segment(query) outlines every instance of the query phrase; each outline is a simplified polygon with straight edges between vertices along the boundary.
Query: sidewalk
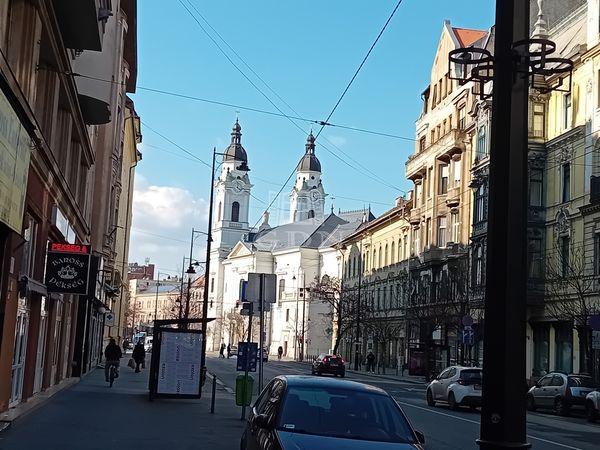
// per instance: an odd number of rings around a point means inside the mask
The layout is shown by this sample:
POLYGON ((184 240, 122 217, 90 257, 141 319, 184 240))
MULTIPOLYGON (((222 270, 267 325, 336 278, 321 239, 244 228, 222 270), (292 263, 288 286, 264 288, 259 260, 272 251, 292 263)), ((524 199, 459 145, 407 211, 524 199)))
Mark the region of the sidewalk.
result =
POLYGON ((125 366, 121 368, 121 374, 112 389, 104 381, 104 369, 97 369, 77 384, 55 395, 43 406, 12 423, 11 428, 0 433, 0 450, 72 450, 113 448, 118 449, 141 448, 145 450, 187 450, 202 448, 218 450, 228 450, 238 448, 245 421, 240 420, 241 409, 235 405, 234 397, 221 386, 217 386, 215 406, 215 414, 210 414, 211 392, 210 378, 203 390, 203 398, 196 400, 156 399, 149 403, 147 391, 147 371, 137 374, 125 366))

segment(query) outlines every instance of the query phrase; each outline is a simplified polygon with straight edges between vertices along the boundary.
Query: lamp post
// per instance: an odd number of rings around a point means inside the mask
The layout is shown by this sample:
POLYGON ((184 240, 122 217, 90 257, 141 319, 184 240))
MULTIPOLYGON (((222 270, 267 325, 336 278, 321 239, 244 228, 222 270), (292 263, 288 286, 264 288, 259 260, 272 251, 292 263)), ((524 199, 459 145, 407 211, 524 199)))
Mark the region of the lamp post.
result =
POLYGON ((359 244, 359 266, 358 277, 359 275, 358 284, 358 290, 356 312, 356 334, 355 353, 354 370, 359 371, 360 346, 360 325, 361 303, 361 295, 362 273, 363 269, 362 256, 362 241, 363 237, 361 234, 359 244))
MULTIPOLYGON (((188 280, 184 318, 187 319, 189 318, 189 313, 191 294, 191 289, 192 275, 196 273, 192 265, 200 265, 198 264, 193 264, 193 252, 194 238, 196 234, 208 235, 208 233, 192 228, 191 240, 190 245, 190 254, 189 258, 190 264, 186 272, 188 275, 188 280)), ((209 223, 211 219, 209 212, 209 223)), ((207 270, 208 272, 208 265, 207 270)), ((187 327, 187 325, 184 326, 187 327)))
MULTIPOLYGON (((183 255, 182 265, 180 290, 180 294, 177 303, 179 303, 178 314, 178 319, 183 319, 183 310, 184 306, 183 302, 184 294, 183 290, 184 282, 184 277, 185 273, 190 273, 189 270, 194 266, 199 266, 204 263, 193 259, 191 260, 187 257, 183 255), (189 268, 185 271, 186 261, 189 260, 190 262, 189 268)), ((200 233, 199 231, 195 231, 195 233, 200 233)), ((186 316, 185 319, 190 318, 186 316)))
MULTIPOLYGON (((161 275, 167 275, 167 279, 170 279, 170 275, 169 275, 165 273, 161 273, 159 270, 157 273, 156 290, 156 292, 154 312, 154 320, 157 320, 158 299, 159 293, 159 286, 161 285, 160 280, 161 275)), ((154 328, 153 326, 153 330, 154 332, 154 328)))

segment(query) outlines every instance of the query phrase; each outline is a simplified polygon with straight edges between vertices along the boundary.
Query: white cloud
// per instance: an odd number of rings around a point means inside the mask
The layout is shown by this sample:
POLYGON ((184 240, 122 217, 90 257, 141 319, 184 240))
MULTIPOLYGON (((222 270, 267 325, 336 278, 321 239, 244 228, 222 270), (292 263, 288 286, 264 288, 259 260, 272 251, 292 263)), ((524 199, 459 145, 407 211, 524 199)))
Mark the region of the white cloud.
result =
MULTIPOLYGON (((147 258, 156 265, 159 270, 173 274, 182 269, 182 257, 189 255, 191 229, 207 230, 208 202, 201 198, 195 198, 191 192, 181 187, 151 185, 146 178, 137 174, 135 182, 133 201, 133 214, 129 261, 143 264, 147 258)), ((194 258, 204 262, 205 240, 201 236, 197 236, 194 245, 194 258)))
POLYGON ((342 147, 346 144, 347 140, 345 137, 333 135, 331 135, 326 138, 330 141, 336 146, 338 147, 342 147))

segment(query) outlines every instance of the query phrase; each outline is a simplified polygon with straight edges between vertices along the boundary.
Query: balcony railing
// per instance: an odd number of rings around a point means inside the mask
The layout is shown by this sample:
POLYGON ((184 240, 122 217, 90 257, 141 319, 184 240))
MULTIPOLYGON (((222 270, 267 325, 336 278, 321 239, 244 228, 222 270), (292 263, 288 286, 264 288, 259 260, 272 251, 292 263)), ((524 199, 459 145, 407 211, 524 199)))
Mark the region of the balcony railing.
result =
POLYGON ((460 198, 461 190, 460 186, 456 186, 450 188, 447 193, 446 200, 446 205, 449 207, 453 207, 458 206, 460 202, 460 198))
POLYGON ((406 176, 410 178, 425 170, 428 161, 433 154, 436 158, 437 157, 443 154, 450 154, 458 149, 462 152, 465 148, 464 138, 465 140, 465 134, 464 130, 458 129, 452 129, 432 144, 425 148, 425 150, 409 157, 406 163, 406 176))

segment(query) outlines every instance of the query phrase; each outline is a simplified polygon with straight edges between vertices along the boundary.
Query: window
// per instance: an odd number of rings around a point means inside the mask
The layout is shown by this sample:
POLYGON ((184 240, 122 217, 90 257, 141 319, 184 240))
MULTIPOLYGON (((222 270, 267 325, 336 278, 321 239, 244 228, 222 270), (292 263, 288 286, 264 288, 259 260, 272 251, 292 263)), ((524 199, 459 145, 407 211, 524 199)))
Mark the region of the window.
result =
POLYGON ((434 88, 432 100, 432 110, 437 105, 438 101, 438 89, 437 85, 438 84, 434 85, 434 88))
POLYGON ((357 261, 356 257, 353 257, 352 266, 352 276, 355 277, 356 277, 357 261))
POLYGON ((419 139, 419 152, 423 152, 425 150, 426 146, 426 137, 424 136, 419 139))
POLYGON ((414 246, 412 254, 418 254, 420 251, 420 229, 418 228, 413 231, 413 237, 414 241, 413 242, 414 246))
POLYGON ((314 218, 315 216, 315 212, 314 210, 310 210, 308 213, 308 219, 314 218))
POLYGON ((568 93, 564 95, 563 100, 564 105, 563 112, 564 113, 563 120, 563 128, 567 129, 571 127, 572 123, 572 98, 570 93, 568 93))
POLYGON ((402 243, 401 239, 398 240, 397 249, 397 260, 398 262, 402 261, 402 255, 401 251, 402 247, 402 243))
POLYGON ((480 244, 475 251, 474 260, 475 258, 474 265, 474 284, 477 286, 481 286, 483 283, 483 249, 480 244))
POLYGON ((390 258, 390 264, 393 264, 395 261, 395 243, 393 242, 391 243, 390 258))
POLYGON ((379 249, 379 253, 378 260, 377 265, 378 263, 378 267, 382 267, 382 248, 380 245, 379 249))
POLYGON ((543 138, 545 134, 544 132, 545 114, 545 108, 544 104, 540 103, 534 103, 533 107, 532 130, 533 136, 543 138))
POLYGON ((279 292, 278 296, 279 300, 283 299, 285 291, 285 279, 283 278, 279 280, 279 292))
POLYGON ((239 222, 239 212, 240 206, 239 202, 235 201, 236 202, 233 202, 231 209, 231 221, 234 222, 239 222))
POLYGON ((389 249, 387 243, 385 246, 384 262, 384 266, 388 266, 389 264, 389 249))
POLYGON ((454 186, 456 187, 460 186, 461 178, 461 173, 462 167, 461 160, 459 159, 454 161, 454 186))
POLYGON ((210 291, 211 293, 214 292, 214 278, 211 279, 210 291))
POLYGON ((428 218, 426 220, 426 229, 425 242, 425 246, 429 246, 430 245, 431 227, 431 220, 432 219, 428 218))
POLYGON ((373 267, 374 269, 378 267, 376 265, 377 261, 377 250, 374 250, 373 253, 373 267))
POLYGON ((594 261, 594 275, 600 275, 600 233, 596 233, 594 236, 594 253, 593 257, 594 261))
POLYGON ((478 131, 477 139, 476 154, 476 159, 480 159, 484 158, 487 154, 487 131, 485 126, 481 126, 478 131))
POLYGON ((218 205, 217 221, 223 220, 222 219, 222 202, 219 202, 218 205))
POLYGON ((446 134, 448 130, 447 129, 447 121, 448 120, 444 119, 442 125, 442 134, 444 135, 446 134))
POLYGON ((486 218, 485 203, 485 189, 484 185, 480 185, 477 189, 475 193, 474 222, 477 223, 483 222, 486 218))
POLYGON ((289 310, 290 309, 286 309, 286 313, 285 315, 286 319, 285 317, 286 322, 289 322, 290 317, 289 310))
POLYGON ((459 214, 454 212, 451 216, 452 224, 452 242, 456 243, 460 242, 460 225, 459 214))
POLYGON ((435 129, 432 129, 430 133, 430 144, 433 144, 435 141, 435 129))
POLYGON ((543 169, 530 169, 529 192, 529 205, 532 206, 541 207, 543 204, 543 169))
POLYGON ((431 184, 432 186, 433 173, 433 169, 434 168, 430 167, 427 172, 426 186, 427 190, 427 198, 431 198, 432 193, 431 184))
POLYGON ((377 297, 376 295, 377 301, 377 310, 380 310, 381 308, 381 289, 379 288, 377 288, 377 297))
POLYGON ((560 268, 561 276, 564 277, 568 276, 569 272, 570 265, 569 244, 570 244, 568 236, 561 236, 560 239, 560 255, 559 253, 560 261, 560 268))
POLYGON ((571 176, 570 163, 566 163, 562 165, 562 202, 564 203, 570 201, 570 180, 571 176))
POLYGON ((35 258, 37 234, 37 224, 33 218, 27 213, 25 220, 25 228, 23 232, 24 243, 23 246, 23 255, 21 273, 22 274, 28 277, 32 277, 33 275, 35 258))
POLYGON ((438 247, 445 247, 446 245, 447 236, 446 233, 447 219, 445 216, 441 216, 439 217, 438 218, 438 230, 437 241, 438 247))
POLYGON ((539 238, 530 238, 528 248, 528 272, 529 278, 533 279, 537 279, 541 278, 542 274, 542 240, 539 238))
POLYGON ((463 131, 466 127, 466 109, 464 106, 459 108, 458 113, 458 128, 463 131))
POLYGON ((444 164, 440 164, 439 166, 440 172, 440 179, 439 194, 446 194, 448 189, 448 165, 444 164))

